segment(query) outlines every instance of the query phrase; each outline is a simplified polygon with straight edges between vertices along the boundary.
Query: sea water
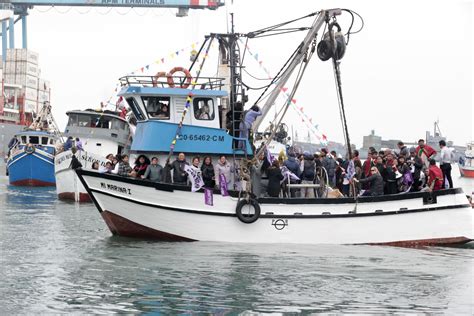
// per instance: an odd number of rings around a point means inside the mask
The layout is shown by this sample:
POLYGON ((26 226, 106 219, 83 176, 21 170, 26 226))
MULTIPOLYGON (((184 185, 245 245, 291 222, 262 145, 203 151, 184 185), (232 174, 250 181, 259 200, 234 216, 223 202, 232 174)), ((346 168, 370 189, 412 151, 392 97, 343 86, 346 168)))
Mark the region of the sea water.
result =
MULTIPOLYGON (((0 176, 0 315, 74 313, 78 314, 125 313, 199 314, 276 313, 407 313, 440 313, 454 315, 474 315, 474 242, 460 247, 428 247, 419 249, 375 246, 301 245, 265 245, 197 242, 189 243, 165 243, 131 239, 112 236, 93 204, 66 203, 57 200, 55 188, 21 188, 8 186, 8 177, 0 176)), ((453 166, 454 182, 468 193, 473 191, 474 180, 459 178, 457 167, 453 166)))

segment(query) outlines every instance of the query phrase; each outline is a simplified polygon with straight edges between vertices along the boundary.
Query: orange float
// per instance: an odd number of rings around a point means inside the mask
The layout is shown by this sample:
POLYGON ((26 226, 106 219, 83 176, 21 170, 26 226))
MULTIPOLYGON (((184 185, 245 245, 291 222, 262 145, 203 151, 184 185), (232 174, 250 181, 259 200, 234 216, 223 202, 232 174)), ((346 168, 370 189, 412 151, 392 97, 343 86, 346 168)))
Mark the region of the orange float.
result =
POLYGON ((184 89, 188 88, 191 83, 192 79, 191 72, 190 74, 189 70, 182 67, 174 67, 167 76, 167 82, 170 88, 171 86, 171 88, 175 87, 175 84, 173 78, 174 73, 179 72, 181 72, 185 74, 186 80, 184 83, 180 85, 180 88, 184 88, 184 89))

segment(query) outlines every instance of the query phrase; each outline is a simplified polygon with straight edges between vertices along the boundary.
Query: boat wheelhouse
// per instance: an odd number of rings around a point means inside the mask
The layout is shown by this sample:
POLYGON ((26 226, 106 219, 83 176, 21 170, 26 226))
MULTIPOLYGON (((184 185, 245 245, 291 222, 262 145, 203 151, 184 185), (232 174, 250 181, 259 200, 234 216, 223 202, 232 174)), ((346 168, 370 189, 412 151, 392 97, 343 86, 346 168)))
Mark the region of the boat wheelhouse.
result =
MULTIPOLYGON (((82 147, 79 149, 75 147, 75 156, 79 161, 84 169, 88 170, 92 169, 93 162, 97 162, 100 166, 104 167, 106 163, 106 157, 109 153, 114 155, 128 153, 133 137, 131 127, 127 120, 119 116, 119 113, 114 111, 96 111, 90 110, 76 110, 67 112, 68 118, 68 122, 64 134, 65 137, 71 137, 75 140, 77 138, 81 141, 82 147)), ((62 200, 72 200, 80 202, 90 201, 89 196, 72 169, 70 169, 71 162, 73 154, 72 148, 56 154, 55 163, 55 173, 57 184, 57 190, 58 198, 62 200)))
MULTIPOLYGON (((228 93, 223 87, 223 78, 200 78, 193 90, 182 88, 169 87, 167 82, 160 82, 152 76, 131 76, 120 79, 124 86, 118 95, 125 99, 137 120, 137 127, 131 150, 136 153, 149 153, 167 155, 170 150, 170 146, 174 145, 173 151, 188 154, 204 154, 212 156, 225 155, 243 155, 252 153, 252 149, 248 140, 231 135, 226 128, 226 114, 229 109, 226 104, 228 93), (177 132, 179 127, 176 144, 172 144, 177 132), (239 141, 243 144, 238 146, 239 141)), ((175 77, 179 80, 185 78, 175 77)))

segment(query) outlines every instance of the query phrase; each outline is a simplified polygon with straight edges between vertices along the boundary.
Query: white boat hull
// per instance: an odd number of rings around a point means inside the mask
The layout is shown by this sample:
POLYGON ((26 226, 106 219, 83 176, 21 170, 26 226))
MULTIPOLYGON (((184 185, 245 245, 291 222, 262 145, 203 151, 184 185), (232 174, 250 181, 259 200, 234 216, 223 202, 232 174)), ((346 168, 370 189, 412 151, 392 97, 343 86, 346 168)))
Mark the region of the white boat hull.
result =
POLYGON ((446 190, 432 195, 428 193, 418 193, 399 196, 360 199, 356 206, 352 199, 313 199, 309 200, 260 199, 261 214, 258 220, 251 224, 242 223, 236 216, 235 211, 238 198, 214 194, 213 206, 209 206, 204 203, 204 194, 200 192, 193 193, 186 188, 165 184, 160 184, 79 170, 78 174, 112 233, 117 235, 164 240, 204 241, 260 243, 348 244, 383 244, 408 246, 464 243, 474 239, 474 213, 461 189, 446 190))
MULTIPOLYGON (((55 158, 55 172, 57 193, 59 200, 69 200, 79 202, 90 202, 91 200, 86 190, 73 169, 70 168, 73 152, 70 150, 57 154, 55 158)), ((100 165, 105 166, 106 160, 104 156, 95 154, 85 151, 79 151, 75 154, 85 170, 92 170, 92 164, 97 161, 100 165)))

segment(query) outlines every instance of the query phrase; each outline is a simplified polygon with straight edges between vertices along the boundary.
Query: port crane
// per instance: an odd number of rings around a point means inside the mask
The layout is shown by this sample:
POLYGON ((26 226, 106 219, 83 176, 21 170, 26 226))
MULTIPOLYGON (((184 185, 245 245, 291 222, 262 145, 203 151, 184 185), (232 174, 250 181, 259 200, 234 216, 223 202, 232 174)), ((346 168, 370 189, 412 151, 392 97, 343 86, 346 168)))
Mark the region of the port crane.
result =
POLYGON ((36 6, 63 6, 86 7, 117 7, 140 8, 178 8, 177 17, 187 16, 189 9, 207 9, 214 10, 226 4, 224 0, 7 0, 0 3, 0 14, 2 42, 2 54, 3 62, 5 61, 7 48, 14 48, 15 37, 14 28, 15 23, 21 20, 22 26, 22 48, 27 48, 27 20, 28 10, 36 6))

